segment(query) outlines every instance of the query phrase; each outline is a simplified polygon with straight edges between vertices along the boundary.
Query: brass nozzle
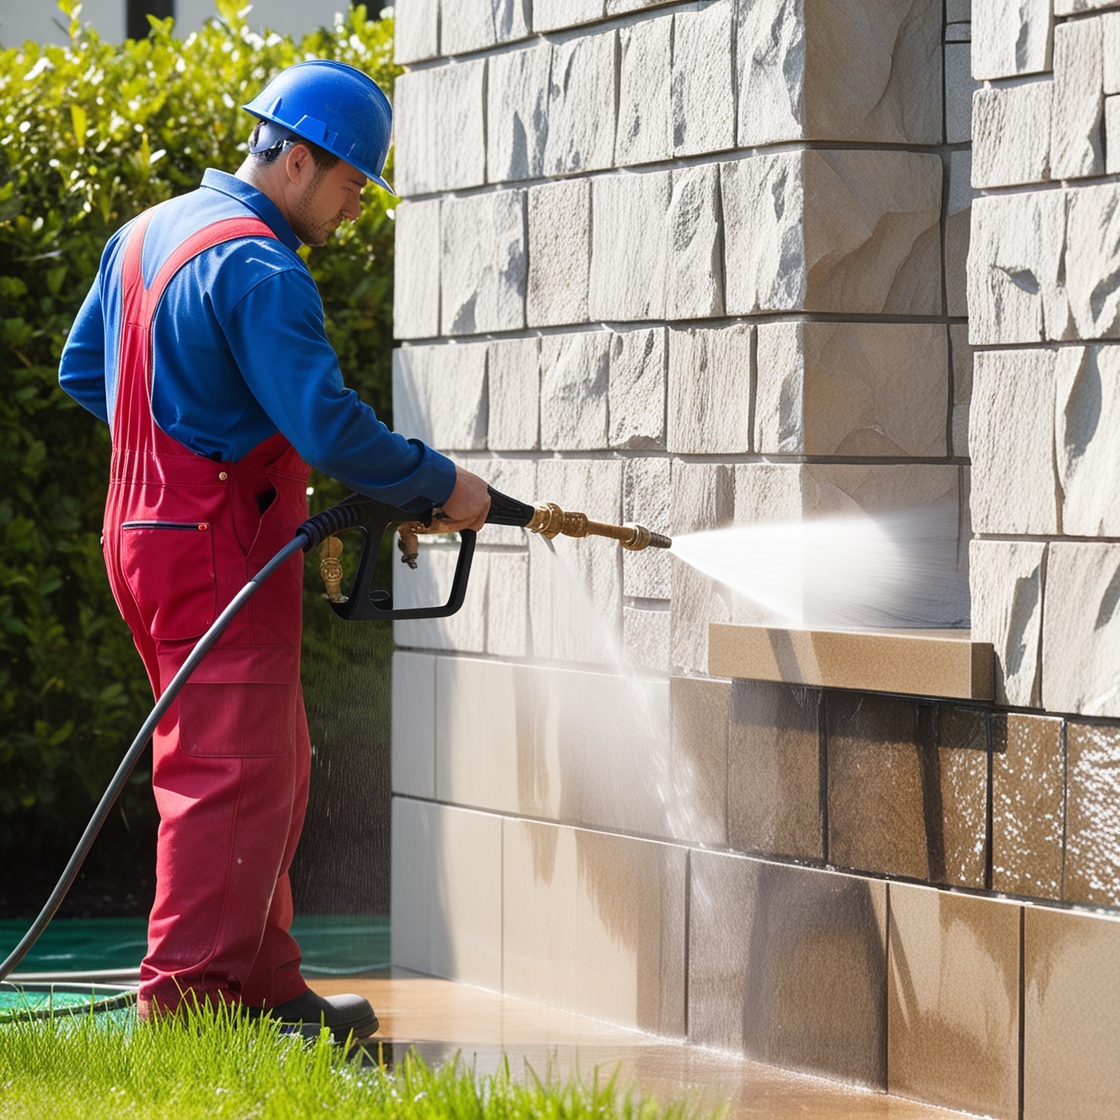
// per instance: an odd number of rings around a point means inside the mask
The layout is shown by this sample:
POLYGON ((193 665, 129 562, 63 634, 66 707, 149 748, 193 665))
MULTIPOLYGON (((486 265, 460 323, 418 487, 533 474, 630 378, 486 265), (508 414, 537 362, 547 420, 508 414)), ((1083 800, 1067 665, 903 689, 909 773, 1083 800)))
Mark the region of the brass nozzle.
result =
POLYGON ((584 513, 564 510, 555 503, 544 503, 536 506, 534 515, 525 527, 549 539, 563 535, 579 538, 591 535, 602 536, 618 540, 623 548, 633 551, 643 550, 647 547, 670 548, 672 543, 669 537, 651 531, 643 526, 635 524, 616 525, 592 521, 584 513))
POLYGON ((320 575, 323 580, 327 596, 330 601, 340 603, 347 603, 347 597, 341 593, 341 583, 343 576, 343 568, 339 558, 344 547, 338 537, 332 535, 325 538, 320 546, 320 575))

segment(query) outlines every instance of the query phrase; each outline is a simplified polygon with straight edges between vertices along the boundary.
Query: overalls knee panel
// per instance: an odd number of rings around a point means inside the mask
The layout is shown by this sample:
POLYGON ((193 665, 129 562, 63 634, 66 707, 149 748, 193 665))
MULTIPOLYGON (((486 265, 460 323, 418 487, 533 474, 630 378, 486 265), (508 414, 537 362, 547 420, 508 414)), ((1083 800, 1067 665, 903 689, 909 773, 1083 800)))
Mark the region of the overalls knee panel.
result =
MULTIPOLYGON (((208 653, 157 727, 153 740, 153 783, 160 819, 157 853, 157 886, 140 986, 140 1014, 174 1009, 188 990, 198 998, 265 1006, 279 1004, 304 992, 299 950, 289 931, 293 908, 287 875, 306 808, 310 750, 299 679, 302 559, 297 553, 264 584, 208 653)), ((281 433, 272 436, 235 463, 220 463, 196 454, 158 428, 151 406, 153 318, 166 286, 183 265, 212 246, 235 238, 275 236, 255 217, 222 220, 193 234, 162 263, 149 289, 144 287, 141 263, 149 212, 137 220, 124 248, 116 407, 112 419, 113 455, 102 542, 115 599, 134 636, 157 698, 200 637, 244 584, 288 541, 307 515, 306 490, 309 469, 281 433)))

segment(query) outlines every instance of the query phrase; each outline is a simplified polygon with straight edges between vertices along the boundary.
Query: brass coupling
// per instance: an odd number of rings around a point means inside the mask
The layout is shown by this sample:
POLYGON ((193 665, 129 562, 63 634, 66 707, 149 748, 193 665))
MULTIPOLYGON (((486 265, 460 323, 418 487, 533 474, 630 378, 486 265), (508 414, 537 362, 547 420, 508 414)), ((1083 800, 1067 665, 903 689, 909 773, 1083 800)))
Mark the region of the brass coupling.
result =
POLYGON ((672 543, 669 537, 651 531, 643 526, 631 523, 620 525, 592 521, 583 512, 565 511, 555 503, 543 503, 536 506, 533 516, 525 527, 549 539, 562 535, 580 538, 591 535, 602 536, 617 540, 627 550, 638 551, 649 547, 670 548, 672 543))

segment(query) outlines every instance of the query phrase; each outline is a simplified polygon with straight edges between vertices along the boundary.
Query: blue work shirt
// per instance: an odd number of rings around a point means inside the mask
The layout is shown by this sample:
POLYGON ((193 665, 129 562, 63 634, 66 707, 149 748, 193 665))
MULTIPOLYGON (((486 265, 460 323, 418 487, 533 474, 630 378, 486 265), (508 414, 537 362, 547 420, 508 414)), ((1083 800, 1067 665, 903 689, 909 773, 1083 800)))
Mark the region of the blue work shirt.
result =
MULTIPOLYGON (((297 252, 300 242, 274 203, 256 188, 232 175, 210 169, 197 190, 161 205, 153 214, 145 239, 142 264, 145 284, 150 285, 163 261, 192 233, 221 219, 258 216, 275 232, 277 238, 253 237, 222 243, 194 257, 170 281, 153 319, 152 411, 157 424, 167 434, 201 456, 233 463, 280 430, 306 462, 354 489, 411 513, 447 500, 455 484, 455 467, 447 458, 422 443, 391 432, 343 381, 335 353, 326 336, 322 302, 309 270, 297 252)), ((108 423, 115 406, 115 374, 121 310, 120 274, 129 223, 109 239, 98 275, 79 312, 63 350, 59 376, 62 389, 95 415, 108 423)))

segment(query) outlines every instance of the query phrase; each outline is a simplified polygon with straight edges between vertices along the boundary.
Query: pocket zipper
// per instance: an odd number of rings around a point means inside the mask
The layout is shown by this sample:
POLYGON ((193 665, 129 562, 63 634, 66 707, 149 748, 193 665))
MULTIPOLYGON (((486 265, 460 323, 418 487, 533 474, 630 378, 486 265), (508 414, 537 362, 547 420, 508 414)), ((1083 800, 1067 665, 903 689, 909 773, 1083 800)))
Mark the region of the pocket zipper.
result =
POLYGON ((121 529, 162 529, 196 531, 208 531, 210 527, 208 523, 191 522, 193 523, 160 521, 129 521, 121 524, 121 529))

